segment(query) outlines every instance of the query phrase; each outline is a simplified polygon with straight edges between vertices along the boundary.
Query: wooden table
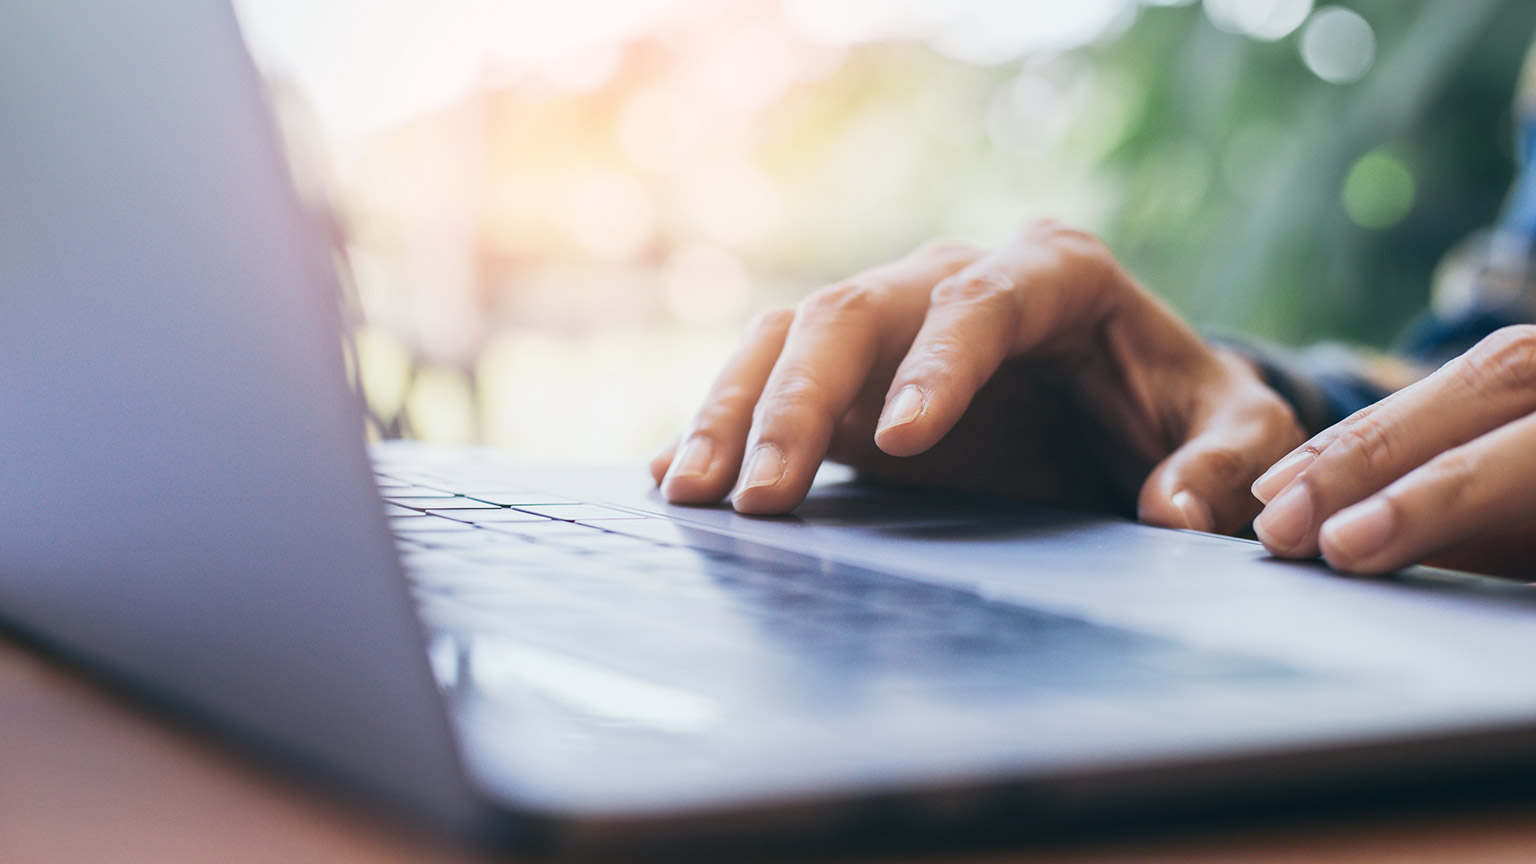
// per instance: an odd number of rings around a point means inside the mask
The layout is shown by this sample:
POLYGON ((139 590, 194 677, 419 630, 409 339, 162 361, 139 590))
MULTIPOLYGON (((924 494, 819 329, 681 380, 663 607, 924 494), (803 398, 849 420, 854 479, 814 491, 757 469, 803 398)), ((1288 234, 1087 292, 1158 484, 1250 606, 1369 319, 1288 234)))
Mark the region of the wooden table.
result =
MULTIPOLYGON (((437 839, 416 834, 358 806, 309 787, 150 712, 0 634, 0 863, 107 862, 114 864, 193 862, 302 862, 320 864, 347 862, 471 862, 487 860, 437 839)), ((1398 862, 1536 862, 1536 808, 1511 806, 1488 812, 1437 816, 1355 817, 1338 824, 1294 823, 1284 826, 1195 832, 1133 840, 945 856, 978 864, 1076 862, 1308 862, 1398 862)))

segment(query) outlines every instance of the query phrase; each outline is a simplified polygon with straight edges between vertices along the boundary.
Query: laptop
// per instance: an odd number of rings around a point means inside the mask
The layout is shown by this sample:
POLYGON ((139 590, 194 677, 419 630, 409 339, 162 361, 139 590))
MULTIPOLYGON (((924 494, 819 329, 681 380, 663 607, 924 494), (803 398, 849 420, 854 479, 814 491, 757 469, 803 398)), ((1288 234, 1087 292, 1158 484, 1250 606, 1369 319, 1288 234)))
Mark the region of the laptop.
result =
POLYGON ((725 509, 669 507, 638 466, 578 468, 524 464, 502 454, 400 443, 366 447, 359 401, 347 384, 335 273, 321 229, 294 194, 258 81, 229 8, 217 0, 35 2, 8 7, 0 38, 0 615, 8 629, 258 751, 464 835, 555 849, 868 832, 879 826, 933 831, 985 818, 1025 826, 1188 801, 1453 776, 1536 758, 1536 613, 1526 589, 1430 569, 1365 581, 1272 560, 1250 542, 956 495, 871 488, 829 477, 790 518, 749 520, 725 509))

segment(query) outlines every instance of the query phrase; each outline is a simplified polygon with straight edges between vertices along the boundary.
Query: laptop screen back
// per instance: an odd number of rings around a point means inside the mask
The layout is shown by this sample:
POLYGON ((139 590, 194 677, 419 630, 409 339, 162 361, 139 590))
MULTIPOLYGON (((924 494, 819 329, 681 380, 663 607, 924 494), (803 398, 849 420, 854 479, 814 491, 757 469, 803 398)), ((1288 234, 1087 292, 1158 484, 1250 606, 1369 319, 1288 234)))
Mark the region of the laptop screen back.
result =
POLYGON ((47 642, 252 739, 412 805, 457 820, 471 810, 368 470, 358 410, 344 380, 334 280, 325 249, 292 189, 258 82, 229 8, 216 0, 59 3, 30 0, 7 10, 0 32, 0 325, 0 615, 47 642))

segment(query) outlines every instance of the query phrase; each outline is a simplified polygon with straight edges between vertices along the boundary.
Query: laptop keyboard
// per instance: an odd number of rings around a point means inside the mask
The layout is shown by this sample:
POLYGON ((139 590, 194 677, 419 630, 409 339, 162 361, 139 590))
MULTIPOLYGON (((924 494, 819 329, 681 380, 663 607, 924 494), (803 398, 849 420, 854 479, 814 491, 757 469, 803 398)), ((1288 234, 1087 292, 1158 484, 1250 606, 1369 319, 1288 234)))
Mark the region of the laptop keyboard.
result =
POLYGON ((395 471, 377 477, 398 548, 429 629, 467 639, 479 634, 505 634, 629 667, 683 668, 729 677, 745 646, 794 664, 797 685, 814 688, 821 673, 844 686, 850 678, 992 697, 1043 691, 1149 688, 1297 675, 1272 661, 1188 646, 1175 641, 979 596, 974 593, 723 538, 666 520, 526 489, 453 489, 441 478, 395 471))

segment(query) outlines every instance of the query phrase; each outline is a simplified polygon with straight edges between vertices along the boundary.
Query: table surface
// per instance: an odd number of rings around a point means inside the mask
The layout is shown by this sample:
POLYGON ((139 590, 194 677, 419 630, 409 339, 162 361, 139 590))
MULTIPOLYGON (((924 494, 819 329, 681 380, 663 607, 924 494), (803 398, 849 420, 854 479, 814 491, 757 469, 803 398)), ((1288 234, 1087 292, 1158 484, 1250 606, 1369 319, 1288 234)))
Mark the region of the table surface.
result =
MULTIPOLYGON (((0 861, 16 864, 39 862, 272 862, 473 862, 490 860, 434 838, 420 835, 356 804, 314 788, 144 708, 28 647, 0 634, 0 861)), ((1536 862, 1536 808, 1528 804, 1472 813, 1356 816, 1337 821, 1200 831, 1100 842, 1087 838, 1070 845, 908 858, 999 864, 1010 861, 1051 862, 1322 862, 1536 862)))

